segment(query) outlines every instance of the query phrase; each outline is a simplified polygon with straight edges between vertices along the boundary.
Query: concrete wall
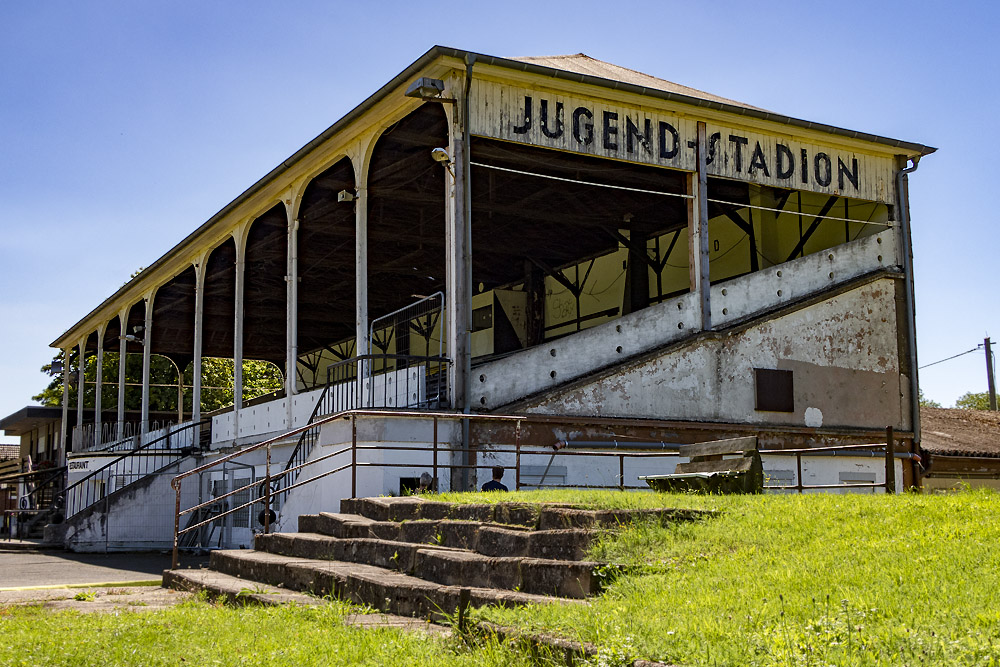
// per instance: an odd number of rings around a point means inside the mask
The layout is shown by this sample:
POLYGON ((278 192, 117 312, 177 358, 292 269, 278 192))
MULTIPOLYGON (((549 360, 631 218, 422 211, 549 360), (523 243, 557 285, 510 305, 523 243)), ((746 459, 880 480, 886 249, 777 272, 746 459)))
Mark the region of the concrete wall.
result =
MULTIPOLYGON (((494 410, 531 396, 557 389, 568 382, 594 373, 602 369, 620 366, 626 360, 697 335, 700 327, 697 298, 691 294, 685 294, 576 334, 474 367, 472 379, 473 408, 494 410)), ((806 298, 828 292, 857 278, 897 265, 893 234, 889 231, 855 240, 836 247, 712 286, 712 319, 714 328, 718 330, 806 298)), ((877 346, 896 337, 898 326, 894 311, 885 321, 875 320, 868 331, 878 336, 877 346)), ((848 341, 843 334, 834 333, 830 343, 835 346, 861 345, 861 341, 848 341)), ((896 355, 895 342, 878 355, 896 355)), ((700 377, 687 380, 706 382, 712 378, 700 377)))
MULTIPOLYGON (((422 473, 433 473, 433 421, 428 419, 364 417, 358 419, 358 456, 357 493, 359 497, 400 494, 400 478, 419 478, 422 473), (384 448, 390 446, 418 447, 418 450, 391 451, 384 448), (380 464, 392 464, 391 467, 376 467, 380 464)), ((351 498, 351 472, 349 468, 292 491, 279 513, 277 530, 296 530, 297 518, 300 514, 339 511, 341 498, 351 498)), ((349 420, 339 420, 323 426, 319 442, 308 459, 315 462, 302 470, 299 481, 323 474, 351 463, 351 426, 349 420), (324 460, 316 461, 341 450, 349 450, 324 460)), ((450 473, 444 466, 454 459, 457 464, 461 455, 448 451, 452 444, 461 441, 460 421, 442 421, 438 423, 439 462, 438 488, 442 491, 450 489, 450 473)))
POLYGON ((527 412, 584 416, 626 416, 721 422, 777 424, 814 427, 838 426, 882 429, 889 424, 904 430, 910 424, 904 419, 908 381, 899 370, 896 328, 896 279, 884 278, 775 318, 719 335, 705 335, 657 355, 555 391, 526 405, 527 412), (754 368, 789 370, 793 372, 794 413, 756 411, 754 368))

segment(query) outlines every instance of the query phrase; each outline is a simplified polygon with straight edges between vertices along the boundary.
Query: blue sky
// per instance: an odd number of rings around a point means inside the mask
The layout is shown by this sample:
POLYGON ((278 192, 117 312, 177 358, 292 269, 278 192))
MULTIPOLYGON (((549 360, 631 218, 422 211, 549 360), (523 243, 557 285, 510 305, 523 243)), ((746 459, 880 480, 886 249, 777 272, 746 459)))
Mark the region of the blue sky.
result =
MULTIPOLYGON (((52 2, 0 3, 0 315, 0 417, 16 411, 48 382, 37 369, 52 357, 48 343, 237 195, 381 86, 435 43, 501 56, 546 55, 578 52, 781 113, 939 147, 911 178, 919 355, 921 365, 973 348, 988 334, 1000 339, 997 259, 999 246, 991 197, 996 191, 996 155, 991 128, 1000 100, 1000 60, 992 46, 1000 12, 995 3, 844 2, 838 3, 635 2, 511 3, 398 2, 372 3, 300 2, 52 2)), ((921 384, 926 395, 948 406, 963 393, 987 388, 982 352, 922 370, 921 384)))

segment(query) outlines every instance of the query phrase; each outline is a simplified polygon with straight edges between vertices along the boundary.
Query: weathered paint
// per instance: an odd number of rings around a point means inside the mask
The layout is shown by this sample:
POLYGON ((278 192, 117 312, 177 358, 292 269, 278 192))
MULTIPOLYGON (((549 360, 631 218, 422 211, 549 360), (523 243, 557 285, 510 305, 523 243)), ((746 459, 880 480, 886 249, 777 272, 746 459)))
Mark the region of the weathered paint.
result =
MULTIPOLYGON (((695 144, 698 120, 678 109, 632 106, 621 102, 476 79, 472 88, 472 134, 602 157, 691 171, 696 169, 695 144)), ((707 126, 708 147, 707 164, 708 174, 761 184, 891 203, 895 195, 893 157, 852 150, 829 143, 808 142, 786 134, 776 134, 732 123, 709 122, 707 126)))
MULTIPOLYGON (((567 382, 622 363, 622 361, 695 335, 699 330, 696 296, 689 293, 665 301, 574 335, 525 350, 506 358, 476 366, 473 375, 473 398, 476 409, 497 409, 538 393, 557 388, 567 382)), ((743 319, 831 289, 862 276, 893 265, 892 234, 884 234, 859 239, 824 253, 818 253, 783 264, 779 269, 762 270, 712 287, 712 319, 716 327, 729 326, 743 319)), ((894 317, 879 328, 879 334, 895 340, 894 317)), ((687 382, 708 382, 710 378, 686 377, 687 382)), ((688 370, 680 372, 687 377, 694 374, 688 370)))
POLYGON ((527 411, 561 415, 590 415, 746 423, 806 425, 806 411, 811 408, 822 413, 824 426, 881 428, 889 424, 902 427, 905 379, 900 374, 895 328, 895 278, 883 278, 776 318, 719 336, 701 336, 675 349, 548 395, 525 406, 527 411), (753 368, 777 368, 794 372, 795 411, 791 414, 756 411, 753 368))

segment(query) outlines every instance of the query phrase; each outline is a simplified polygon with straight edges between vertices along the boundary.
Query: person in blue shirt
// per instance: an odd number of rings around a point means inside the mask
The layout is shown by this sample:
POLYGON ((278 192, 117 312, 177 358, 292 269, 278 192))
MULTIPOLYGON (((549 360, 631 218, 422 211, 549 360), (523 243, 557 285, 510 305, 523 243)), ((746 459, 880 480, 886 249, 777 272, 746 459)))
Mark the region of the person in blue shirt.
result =
POLYGON ((485 492, 490 491, 509 491, 508 487, 501 482, 504 474, 504 468, 501 466, 495 466, 492 470, 492 480, 483 484, 481 490, 485 492))

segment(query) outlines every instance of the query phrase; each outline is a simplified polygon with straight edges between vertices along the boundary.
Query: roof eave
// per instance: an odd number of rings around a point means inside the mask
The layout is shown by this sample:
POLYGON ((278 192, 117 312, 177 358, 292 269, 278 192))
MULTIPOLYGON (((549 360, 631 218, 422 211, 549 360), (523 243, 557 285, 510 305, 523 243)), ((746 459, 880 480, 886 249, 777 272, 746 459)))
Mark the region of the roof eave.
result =
POLYGON ((464 60, 469 57, 480 63, 652 97, 698 107, 712 109, 888 146, 902 150, 910 157, 934 153, 937 149, 923 145, 803 120, 766 111, 718 102, 681 94, 558 69, 525 62, 436 45, 430 49, 378 90, 315 138, 282 162, 192 232, 133 279, 107 298, 50 344, 54 349, 76 346, 75 333, 85 323, 95 317, 111 303, 134 291, 138 298, 142 292, 132 284, 143 279, 143 274, 152 275, 158 268, 195 243, 202 234, 254 195, 285 173, 314 149, 325 142, 366 112, 395 89, 407 83, 421 70, 440 57, 452 57, 464 60))

